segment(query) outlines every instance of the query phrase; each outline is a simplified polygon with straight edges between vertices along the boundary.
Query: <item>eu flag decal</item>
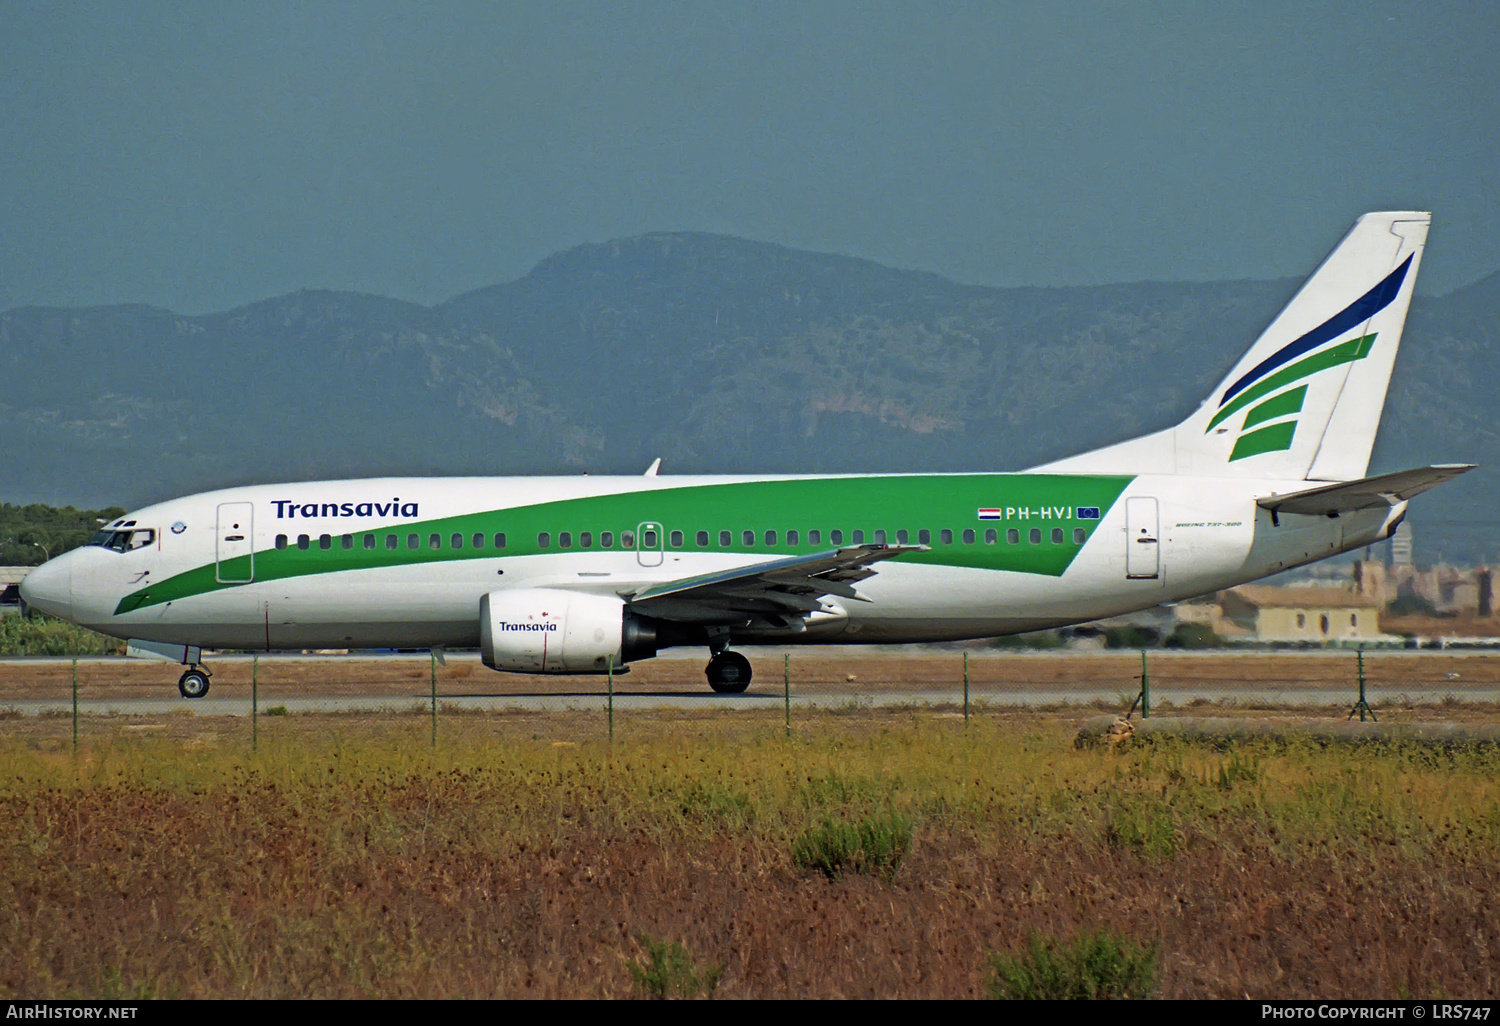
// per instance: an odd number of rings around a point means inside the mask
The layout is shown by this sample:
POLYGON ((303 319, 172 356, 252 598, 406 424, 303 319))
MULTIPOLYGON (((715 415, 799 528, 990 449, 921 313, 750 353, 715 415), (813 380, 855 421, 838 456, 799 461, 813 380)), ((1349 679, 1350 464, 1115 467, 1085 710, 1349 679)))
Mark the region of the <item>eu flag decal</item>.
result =
POLYGON ((1100 519, 1100 507, 1078 507, 1076 510, 1076 518, 1082 520, 1096 520, 1100 519))

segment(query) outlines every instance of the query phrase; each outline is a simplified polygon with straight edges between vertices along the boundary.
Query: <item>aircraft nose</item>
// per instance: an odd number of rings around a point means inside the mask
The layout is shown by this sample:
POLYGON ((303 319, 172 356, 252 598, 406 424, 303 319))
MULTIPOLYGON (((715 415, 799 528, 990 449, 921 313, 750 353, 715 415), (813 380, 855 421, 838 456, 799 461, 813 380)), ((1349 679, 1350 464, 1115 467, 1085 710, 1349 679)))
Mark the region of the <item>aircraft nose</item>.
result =
POLYGON ((63 619, 72 619, 72 563, 63 556, 48 562, 28 573, 19 586, 20 597, 26 606, 63 619))

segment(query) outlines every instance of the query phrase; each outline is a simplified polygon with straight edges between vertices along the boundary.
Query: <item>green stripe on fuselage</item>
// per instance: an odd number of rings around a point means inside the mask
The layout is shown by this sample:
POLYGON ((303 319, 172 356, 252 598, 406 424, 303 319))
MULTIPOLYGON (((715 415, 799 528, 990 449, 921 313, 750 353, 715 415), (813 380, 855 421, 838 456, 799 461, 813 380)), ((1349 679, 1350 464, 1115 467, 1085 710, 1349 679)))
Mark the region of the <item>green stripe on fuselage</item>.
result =
MULTIPOLYGON (((1103 516, 1134 477, 1110 475, 909 475, 716 483, 582 497, 428 520, 349 529, 336 517, 277 521, 270 533, 310 534, 314 547, 260 550, 254 554, 255 582, 337 572, 418 564, 622 550, 620 535, 646 522, 659 523, 667 538, 681 530, 684 544, 664 547, 671 553, 735 553, 748 563, 831 549, 830 530, 843 531, 843 545, 853 544, 853 531, 862 530, 867 544, 880 529, 892 544, 903 529, 914 544, 921 529, 930 530, 932 550, 897 557, 906 562, 1061 576, 1082 547, 1073 541, 1075 528, 1090 537, 1100 521, 1076 519, 1077 507, 1098 507, 1103 516), (505 549, 468 547, 473 533, 507 535, 505 549), (602 532, 614 532, 615 549, 582 549, 579 535, 591 531, 596 545, 602 532), (1002 520, 979 521, 979 508, 999 508, 1002 520), (315 539, 325 532, 333 537, 333 548, 320 550, 315 539), (1062 545, 1051 542, 1051 530, 1060 527, 1066 532, 1062 545), (342 534, 354 534, 355 548, 345 550, 340 543, 342 534), (464 535, 464 548, 448 547, 452 534, 464 535), (376 534, 377 548, 364 549, 363 535, 376 534), (983 542, 988 528, 1000 533, 996 545, 983 542), (1007 529, 1020 531, 1019 544, 1006 543, 1007 529), (767 530, 776 530, 778 545, 764 545, 767 530), (1033 527, 1043 531, 1040 545, 1028 541, 1033 527), (387 534, 398 535, 398 549, 385 548, 387 534), (709 546, 697 545, 697 532, 709 531, 709 546), (560 548, 561 534, 571 534, 574 548, 560 548), (976 531, 976 543, 962 543, 965 529, 976 531), (953 544, 941 544, 941 530, 953 531, 953 544), (798 531, 798 545, 786 544, 788 530, 798 531), (731 545, 718 545, 723 530, 731 531, 731 545), (746 530, 754 531, 755 545, 741 543, 746 530), (441 548, 429 548, 429 535, 440 535, 441 548), (810 529, 823 533, 817 545, 808 540, 810 529), (537 537, 548 532, 552 545, 542 548, 537 537), (418 549, 407 548, 407 536, 418 535, 418 549)), ((220 583, 217 577, 241 578, 250 576, 250 556, 198 567, 128 595, 118 604, 116 614, 240 585, 220 583)))

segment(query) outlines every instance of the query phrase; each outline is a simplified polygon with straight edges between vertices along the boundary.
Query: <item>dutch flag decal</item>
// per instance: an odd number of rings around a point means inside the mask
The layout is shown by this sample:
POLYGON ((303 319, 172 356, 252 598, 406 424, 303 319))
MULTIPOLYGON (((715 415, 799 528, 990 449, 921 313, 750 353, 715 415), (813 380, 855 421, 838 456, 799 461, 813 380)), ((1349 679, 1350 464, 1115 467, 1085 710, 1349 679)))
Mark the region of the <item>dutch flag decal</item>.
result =
POLYGON ((998 520, 1002 519, 1002 510, 999 508, 978 508, 977 515, 978 520, 998 520))

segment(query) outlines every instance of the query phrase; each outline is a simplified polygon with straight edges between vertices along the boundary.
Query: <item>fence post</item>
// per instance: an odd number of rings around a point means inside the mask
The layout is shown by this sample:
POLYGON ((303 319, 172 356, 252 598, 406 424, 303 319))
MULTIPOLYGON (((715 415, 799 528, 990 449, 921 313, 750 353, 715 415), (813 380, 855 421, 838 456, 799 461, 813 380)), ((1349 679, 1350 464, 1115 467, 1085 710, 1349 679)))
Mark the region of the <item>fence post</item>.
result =
POLYGON ((1357 650, 1358 700, 1345 720, 1352 719, 1353 715, 1358 712, 1361 722, 1365 722, 1367 712, 1373 721, 1378 722, 1378 719, 1369 705, 1366 698, 1366 678, 1363 665, 1363 649, 1362 644, 1357 650))
POLYGON ((75 755, 78 747, 78 697, 77 656, 72 659, 72 741, 75 755))
POLYGON ((258 655, 254 655, 252 661, 252 751, 258 751, 258 655))
POLYGON ((1141 653, 1142 661, 1141 688, 1142 704, 1142 719, 1150 718, 1150 685, 1146 650, 1142 649, 1141 653))
POLYGON ((964 721, 967 728, 969 722, 970 708, 970 680, 969 653, 966 649, 963 654, 963 660, 964 672, 963 676, 964 686, 963 713, 964 721))
POLYGON ((790 658, 789 653, 784 653, 784 698, 785 736, 790 740, 790 679, 789 664, 790 658))

